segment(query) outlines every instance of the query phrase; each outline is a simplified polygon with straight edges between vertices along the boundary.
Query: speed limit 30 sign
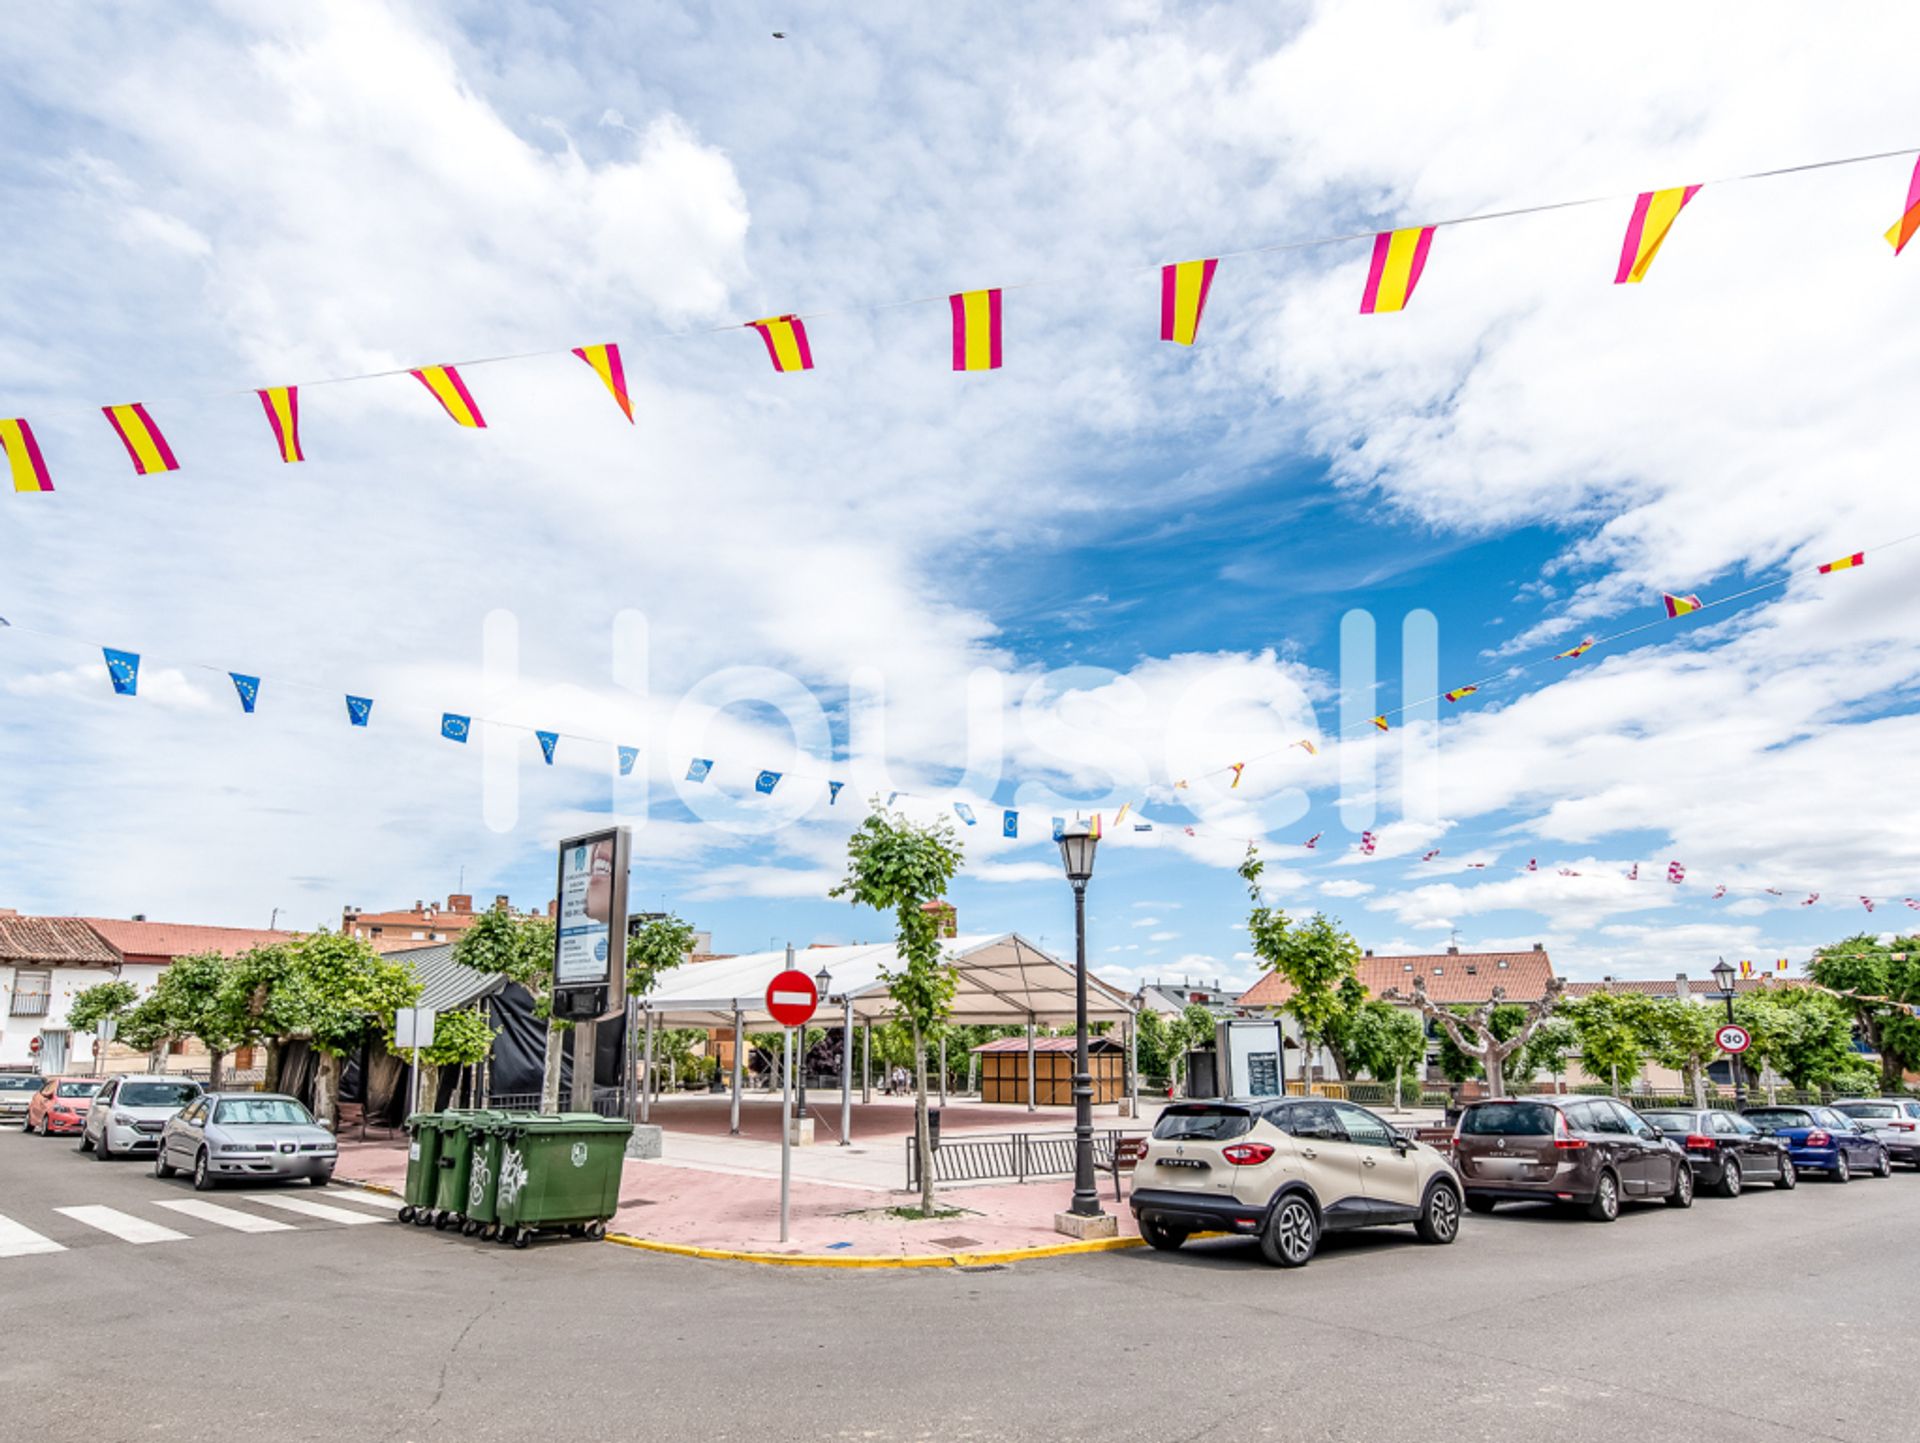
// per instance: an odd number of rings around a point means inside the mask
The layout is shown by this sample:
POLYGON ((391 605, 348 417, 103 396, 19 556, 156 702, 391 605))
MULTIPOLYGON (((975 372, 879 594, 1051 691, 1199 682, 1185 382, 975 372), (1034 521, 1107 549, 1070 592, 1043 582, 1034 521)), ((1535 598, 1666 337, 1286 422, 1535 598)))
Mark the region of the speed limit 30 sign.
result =
POLYGON ((1747 1029, 1737 1024, 1728 1023, 1719 1028, 1716 1034, 1716 1043, 1721 1050, 1730 1054, 1739 1054, 1747 1050, 1751 1044, 1751 1037, 1747 1029))

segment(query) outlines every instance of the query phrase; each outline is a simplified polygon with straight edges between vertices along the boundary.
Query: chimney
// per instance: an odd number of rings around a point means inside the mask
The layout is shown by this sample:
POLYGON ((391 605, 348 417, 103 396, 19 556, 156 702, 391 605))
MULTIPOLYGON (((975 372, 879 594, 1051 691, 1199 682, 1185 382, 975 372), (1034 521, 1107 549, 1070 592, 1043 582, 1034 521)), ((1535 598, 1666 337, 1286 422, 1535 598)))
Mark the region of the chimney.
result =
POLYGON ((1455 956, 1459 955, 1459 950, 1457 946, 1449 946, 1446 955, 1451 956, 1455 956))
POLYGON ((472 896, 468 894, 449 894, 447 901, 447 911, 454 913, 466 914, 472 911, 472 896))
POLYGON ((550 900, 547 905, 546 910, 546 914, 549 919, 557 919, 558 909, 557 900, 550 900))
POLYGON ((146 914, 133 914, 130 920, 137 922, 146 922, 148 919, 146 914))
POLYGON ((1532 944, 1532 951, 1536 953, 1543 953, 1545 949, 1542 943, 1537 941, 1532 944))
POLYGON ((1688 1000, 1690 996, 1690 990, 1688 978, 1686 972, 1678 972, 1675 979, 1676 985, 1675 989, 1676 995, 1680 1000, 1688 1000))
POLYGON ((1373 950, 1369 948, 1364 951, 1363 955, 1368 958, 1370 958, 1374 955, 1373 950))
POLYGON ((509 895, 505 894, 497 894, 494 900, 494 909, 501 911, 510 911, 509 895))
POLYGON ((416 912, 424 912, 425 908, 424 902, 420 899, 416 899, 413 910, 416 912))

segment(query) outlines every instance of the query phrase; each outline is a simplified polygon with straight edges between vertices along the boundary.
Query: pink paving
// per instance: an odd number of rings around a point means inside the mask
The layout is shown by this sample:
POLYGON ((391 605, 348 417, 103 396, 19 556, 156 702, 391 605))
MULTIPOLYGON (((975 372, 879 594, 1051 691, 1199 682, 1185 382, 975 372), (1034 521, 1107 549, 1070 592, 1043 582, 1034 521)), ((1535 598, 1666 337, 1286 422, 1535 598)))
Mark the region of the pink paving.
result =
MULTIPOLYGON (((1072 1130, 1073 1110, 1067 1107, 1042 1107, 1030 1113, 1025 1106, 997 1106, 955 1098, 940 1110, 943 1136, 965 1131, 1072 1130)), ((726 1095, 669 1096, 652 1102, 649 1121, 670 1131, 715 1136, 729 1135, 730 1100, 726 1095)), ((904 1138, 914 1131, 914 1111, 911 1099, 876 1097, 872 1103, 852 1103, 852 1133, 857 1142, 904 1138)), ((779 1141, 779 1099, 776 1094, 744 1094, 741 1107, 741 1136, 758 1141, 779 1141)), ((822 1142, 839 1140, 840 1106, 838 1093, 814 1091, 809 1093, 809 1112, 814 1120, 817 1139, 822 1142)), ((1116 1108, 1110 1105, 1094 1108, 1096 1129, 1144 1127, 1118 1116, 1116 1108)))
MULTIPOLYGON (((1053 1215, 1066 1207, 1072 1187, 1064 1178, 1029 1184, 957 1189, 942 1196, 943 1205, 963 1209, 959 1216, 921 1222, 887 1216, 889 1206, 917 1205, 917 1194, 873 1192, 795 1182, 792 1187, 790 1241, 779 1243, 777 1179, 674 1166, 670 1162, 629 1160, 623 1165, 622 1204, 610 1230, 652 1241, 725 1250, 879 1258, 991 1252, 1053 1246, 1067 1241, 1052 1229, 1053 1215)), ((389 1143, 341 1141, 339 1177, 399 1191, 404 1183, 407 1159, 404 1138, 389 1143)), ((1102 1206, 1119 1217, 1121 1236, 1137 1236, 1129 1210, 1114 1204, 1111 1177, 1101 1178, 1102 1206)))

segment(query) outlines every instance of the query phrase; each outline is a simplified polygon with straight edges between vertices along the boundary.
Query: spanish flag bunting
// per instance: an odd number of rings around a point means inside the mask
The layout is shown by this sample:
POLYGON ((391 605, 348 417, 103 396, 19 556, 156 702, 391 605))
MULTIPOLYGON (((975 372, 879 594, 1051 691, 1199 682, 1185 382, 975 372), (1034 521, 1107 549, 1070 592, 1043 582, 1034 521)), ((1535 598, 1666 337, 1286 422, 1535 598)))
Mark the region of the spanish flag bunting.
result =
POLYGON ((19 492, 52 492, 54 488, 43 458, 28 422, 24 418, 0 419, 0 447, 7 455, 14 491, 19 492))
POLYGON ((1245 762, 1238 762, 1230 765, 1230 769, 1233 774, 1233 779, 1230 785, 1230 789, 1236 788, 1240 783, 1245 766, 1245 762))
POLYGON ((1446 700, 1450 703, 1455 703, 1475 693, 1480 689, 1477 685, 1471 685, 1449 691, 1444 694, 1446 700))
POLYGON ((950 301, 952 320, 952 370, 959 371, 998 369, 1002 364, 1002 290, 996 288, 951 294, 950 301))
POLYGON ((1864 564, 1864 552, 1856 552, 1848 556, 1835 561, 1820 565, 1818 569, 1819 574, 1829 574, 1833 572, 1857 567, 1864 564))
POLYGON ((472 397, 455 367, 450 364, 415 369, 410 373, 427 388, 441 404, 450 418, 460 426, 477 429, 484 429, 486 424, 472 397))
POLYGON ((126 449, 138 476, 176 470, 178 464, 163 435, 151 419, 142 404, 105 406, 102 410, 126 449))
POLYGON ((1162 269, 1161 340, 1190 346, 1195 342, 1211 284, 1218 263, 1216 258, 1164 265, 1162 269))
POLYGON ((1776 963, 1776 972, 1785 973, 1788 969, 1788 960, 1785 958, 1779 958, 1776 963))
POLYGON ((1124 821, 1131 807, 1131 802, 1123 803, 1116 815, 1114 824, 1117 828, 1124 821))
POLYGON ((1403 310, 1411 299, 1425 266, 1435 227, 1427 226, 1378 233, 1375 238, 1368 276, 1360 309, 1362 315, 1403 310))
POLYGON ((618 345, 613 343, 575 347, 572 353, 590 366, 606 387, 629 422, 633 423, 633 411, 618 345))
POLYGON ((1694 185, 1639 194, 1624 239, 1614 283, 1639 283, 1654 260, 1682 208, 1691 200, 1701 187, 1694 185))
POLYGON ((1569 650, 1556 654, 1554 659, 1569 659, 1576 658, 1583 654, 1595 644, 1594 639, 1588 638, 1569 650))
POLYGON ((1753 965, 1751 960, 1743 959, 1739 965, 1739 975, 1744 978, 1753 976, 1753 965))
POLYGON ((1909 182, 1905 208, 1901 217, 1884 235, 1897 256, 1920 228, 1920 160, 1917 160, 1909 182))
POLYGON ((776 373, 812 370, 813 362, 803 321, 796 315, 788 314, 747 323, 760 333, 776 373))
POLYGON ((1102 837, 1102 823, 1100 813, 1095 813, 1092 818, 1090 833, 1096 840, 1102 837))
POLYGON ((1377 730, 1384 733, 1390 730, 1389 724, 1385 715, 1380 715, 1373 718, 1372 721, 1377 730))
POLYGON ((1701 608, 1702 604, 1700 598, 1695 594, 1680 596, 1663 592, 1662 597, 1666 614, 1669 619, 1691 613, 1701 608))
POLYGON ((260 388, 256 393, 260 400, 276 440, 283 462, 292 463, 305 461, 300 442, 297 386, 260 388))
POLYGON ((1309 739, 1301 739, 1292 745, 1302 748, 1310 755, 1317 755, 1317 748, 1313 742, 1309 739))

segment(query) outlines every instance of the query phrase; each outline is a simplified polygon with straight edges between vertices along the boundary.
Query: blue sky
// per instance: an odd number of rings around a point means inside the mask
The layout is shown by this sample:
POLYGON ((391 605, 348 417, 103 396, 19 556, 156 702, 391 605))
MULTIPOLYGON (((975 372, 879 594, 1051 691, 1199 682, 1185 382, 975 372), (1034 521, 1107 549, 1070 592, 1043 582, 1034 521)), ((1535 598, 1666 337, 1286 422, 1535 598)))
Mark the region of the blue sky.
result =
POLYGON ((899 787, 919 816, 1022 799, 1021 844, 970 828, 962 923, 1065 941, 1069 912, 1035 787, 1103 810, 1144 801, 1158 831, 1107 847, 1094 889, 1094 953, 1110 977, 1252 977, 1233 862, 1260 834, 1284 906, 1330 909, 1376 951, 1546 943, 1569 975, 1699 973, 1718 956, 1769 958, 1900 918, 1920 885, 1920 842, 1899 786, 1914 750, 1920 654, 1905 550, 1487 691, 1380 744, 1336 746, 1342 617, 1376 618, 1382 707, 1401 702, 1401 618, 1431 612, 1443 686, 1645 619, 1663 588, 1724 594, 1920 528, 1911 484, 1914 261, 1879 239, 1906 194, 1905 159, 1701 192, 1642 287, 1608 285, 1630 201, 1443 231, 1407 312, 1358 317, 1365 245, 1224 259, 1194 349, 1157 342, 1157 263, 1576 196, 1609 195, 1913 143, 1902 64, 1920 20, 1864 7, 1807 34, 1790 6, 1660 15, 1656 54, 1635 25, 1508 5, 1408 9, 1386 28, 1346 7, 1089 6, 1041 13, 350 4, 7 14, 0 200, 11 220, 0 276, 0 414, 31 419, 60 489, 0 506, 0 906, 261 925, 274 907, 303 925, 456 890, 544 901, 553 840, 613 808, 637 823, 635 898, 682 911, 729 950, 881 934, 881 920, 825 900, 861 798, 899 787), (306 464, 278 463, 249 387, 557 348, 560 355, 466 369, 490 428, 457 431, 409 377, 302 390, 306 464), (988 376, 948 370, 946 292, 1036 280, 1007 294, 1007 366, 988 376), (488 727, 465 749, 437 739, 442 709, 644 744, 645 779, 615 784, 606 753, 568 742, 547 770, 529 734, 488 727), (95 407, 146 399, 183 462, 174 476, 134 477, 95 407), (744 319, 805 312, 818 369, 777 377, 744 319), (796 779, 787 824, 740 793, 760 767, 853 779, 837 808, 796 779), (569 345, 622 342, 639 420, 629 429, 569 345), (112 697, 94 646, 143 652, 142 696, 112 697), (849 761, 849 695, 879 687, 884 731, 849 761), (1279 748, 1237 791, 1169 783, 1279 748), (257 715, 198 662, 266 676, 257 715), (818 707, 825 739, 803 746, 768 702, 818 707), (721 763, 704 796, 679 784, 692 754, 721 763), (374 727, 346 727, 344 692, 377 697, 374 727), (1678 857, 1687 886, 1626 882, 1678 857))

